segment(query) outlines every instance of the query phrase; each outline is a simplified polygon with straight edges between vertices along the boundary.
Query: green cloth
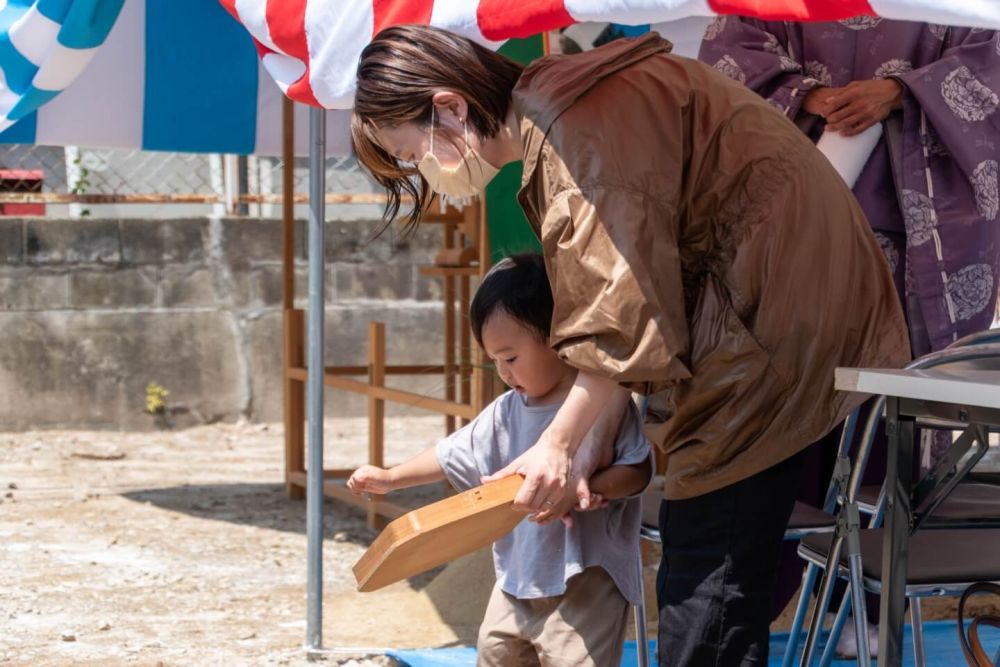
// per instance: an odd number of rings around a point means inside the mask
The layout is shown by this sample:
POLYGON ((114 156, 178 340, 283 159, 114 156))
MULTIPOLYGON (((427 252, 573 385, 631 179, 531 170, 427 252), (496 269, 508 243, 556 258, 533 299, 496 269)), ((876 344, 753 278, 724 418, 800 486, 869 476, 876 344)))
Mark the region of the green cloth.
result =
MULTIPOLYGON (((507 255, 522 252, 541 252, 541 246, 525 217, 516 199, 516 195, 520 187, 522 172, 522 162, 516 162, 505 166, 486 188, 487 225, 491 247, 491 261, 495 262, 507 255)), ((529 38, 509 40, 498 52, 525 65, 544 54, 543 41, 540 35, 529 38)))

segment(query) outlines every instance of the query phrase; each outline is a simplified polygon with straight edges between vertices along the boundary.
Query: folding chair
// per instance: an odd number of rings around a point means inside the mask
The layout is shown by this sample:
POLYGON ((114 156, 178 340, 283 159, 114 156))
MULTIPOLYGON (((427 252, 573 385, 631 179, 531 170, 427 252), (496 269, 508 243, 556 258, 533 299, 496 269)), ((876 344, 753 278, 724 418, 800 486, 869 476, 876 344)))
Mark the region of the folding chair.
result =
MULTIPOLYGON (((821 621, 829 605, 834 579, 847 575, 850 589, 840 605, 820 664, 828 665, 849 611, 853 606, 858 642, 859 665, 870 664, 866 629, 867 621, 862 597, 864 590, 878 593, 881 586, 880 532, 873 532, 881 523, 884 504, 884 492, 875 503, 868 530, 861 531, 857 498, 860 478, 866 463, 884 407, 885 399, 880 397, 869 415, 845 494, 839 500, 838 531, 832 536, 809 536, 802 541, 798 553, 807 561, 809 570, 824 570, 824 575, 811 623, 801 664, 810 666, 821 630, 821 621), (842 552, 846 540, 847 552, 842 552)), ((957 595, 974 581, 1000 578, 1000 561, 987 549, 977 547, 965 553, 960 551, 962 545, 1000 538, 1000 531, 949 530, 945 536, 958 548, 949 547, 946 555, 935 550, 936 539, 927 533, 914 533, 910 541, 910 561, 906 593, 910 601, 915 656, 919 665, 923 664, 920 598, 927 595, 957 595)), ((960 480, 985 453, 988 447, 987 434, 977 429, 967 429, 940 463, 917 486, 917 495, 923 499, 918 511, 923 517, 941 510, 960 480)), ((993 366, 1000 360, 1000 343, 951 348, 920 358, 907 368, 928 368, 958 365, 993 366)), ((919 427, 952 430, 964 429, 962 425, 921 421, 919 427)), ((812 582, 801 591, 798 609, 805 610, 812 590, 812 582)), ((798 635, 789 638, 788 652, 794 657, 798 642, 798 635)), ((938 529, 933 535, 939 537, 946 534, 938 529)))

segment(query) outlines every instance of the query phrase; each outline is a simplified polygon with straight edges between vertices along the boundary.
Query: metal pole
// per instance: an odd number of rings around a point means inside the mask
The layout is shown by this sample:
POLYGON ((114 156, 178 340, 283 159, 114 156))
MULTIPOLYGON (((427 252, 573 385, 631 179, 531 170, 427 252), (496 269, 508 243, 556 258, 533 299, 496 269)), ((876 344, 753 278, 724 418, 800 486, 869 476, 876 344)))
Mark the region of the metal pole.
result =
POLYGON ((833 587, 838 577, 839 564, 844 538, 842 531, 838 529, 835 535, 825 566, 820 589, 811 619, 803 655, 800 662, 800 667, 812 667, 814 654, 823 630, 823 621, 830 604, 833 592, 833 587))
POLYGON ((246 217, 249 213, 249 205, 241 199, 249 193, 249 161, 247 155, 240 155, 237 159, 237 188, 238 196, 236 210, 237 216, 246 217))
POLYGON ((911 502, 914 419, 900 416, 900 398, 888 396, 886 408, 886 428, 889 445, 885 486, 887 491, 882 557, 883 561, 880 612, 878 667, 898 667, 902 664, 903 652, 903 629, 905 609, 905 595, 908 560, 908 540, 912 522, 911 502))
POLYGON ((922 621, 921 598, 917 597, 910 598, 910 608, 913 646, 914 652, 914 663, 916 667, 926 667, 922 621))
MULTIPOLYGON (((78 194, 83 194, 84 186, 82 175, 82 168, 80 163, 81 157, 81 152, 79 146, 64 146, 64 158, 68 192, 78 194)), ((81 204, 77 203, 70 203, 68 209, 70 218, 80 218, 82 213, 83 208, 81 204)))
MULTIPOLYGON (((852 611, 853 605, 851 592, 849 591, 842 597, 840 606, 831 627, 826 645, 820 659, 819 667, 830 667, 835 657, 836 649, 846 624, 848 614, 852 611)), ((862 653, 858 652, 859 666, 862 653)))
POLYGON ((637 652, 637 667, 649 667, 650 663, 649 649, 649 645, 647 637, 647 620, 645 607, 644 576, 643 560, 642 556, 641 539, 638 557, 639 579, 640 604, 634 606, 634 618, 637 652))
POLYGON ((788 640, 782 662, 782 667, 793 667, 800 641, 802 627, 808 611, 808 606, 819 570, 818 566, 813 563, 808 562, 803 577, 803 582, 788 640))
POLYGON ((310 188, 308 247, 307 417, 308 441, 307 488, 307 651, 320 649, 322 645, 322 592, 323 480, 324 331, 325 299, 324 291, 325 257, 325 178, 326 114, 322 108, 311 108, 309 117, 310 137, 309 172, 310 188))
POLYGON ((864 595, 864 588, 862 572, 862 559, 858 534, 855 530, 852 536, 850 532, 847 538, 849 559, 850 593, 852 602, 856 636, 856 642, 859 667, 871 667, 871 655, 868 637, 868 621, 864 595))
MULTIPOLYGON (((641 543, 640 539, 638 558, 638 569, 640 588, 640 604, 634 607, 635 617, 635 628, 637 647, 637 667, 650 667, 649 645, 647 635, 647 622, 645 606, 644 577, 644 570, 641 543)), ((644 424, 648 411, 649 400, 647 395, 641 395, 638 407, 641 420, 644 424)))
POLYGON ((219 196, 213 206, 213 210, 212 215, 221 218, 227 216, 227 195, 225 165, 224 162, 225 157, 223 154, 213 153, 208 156, 209 164, 209 173, 212 192, 219 196))

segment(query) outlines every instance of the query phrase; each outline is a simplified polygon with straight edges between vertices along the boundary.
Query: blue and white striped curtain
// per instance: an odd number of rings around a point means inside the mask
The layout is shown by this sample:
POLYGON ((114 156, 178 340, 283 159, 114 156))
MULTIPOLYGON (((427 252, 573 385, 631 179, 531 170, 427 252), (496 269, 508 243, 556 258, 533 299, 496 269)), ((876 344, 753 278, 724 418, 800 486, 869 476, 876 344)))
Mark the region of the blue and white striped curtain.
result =
MULTIPOLYGON (((8 0, 0 17, 0 143, 61 145, 195 152, 277 154, 281 152, 281 91, 263 70, 249 34, 214 0, 8 0)), ((329 154, 349 153, 348 112, 329 112, 329 154)), ((297 104, 297 154, 308 153, 307 108, 297 104)))
POLYGON ((117 19, 124 0, 9 0, 0 12, 0 66, 3 78, 0 96, 0 130, 4 130, 27 117, 37 108, 54 98, 73 81, 92 59, 117 19))

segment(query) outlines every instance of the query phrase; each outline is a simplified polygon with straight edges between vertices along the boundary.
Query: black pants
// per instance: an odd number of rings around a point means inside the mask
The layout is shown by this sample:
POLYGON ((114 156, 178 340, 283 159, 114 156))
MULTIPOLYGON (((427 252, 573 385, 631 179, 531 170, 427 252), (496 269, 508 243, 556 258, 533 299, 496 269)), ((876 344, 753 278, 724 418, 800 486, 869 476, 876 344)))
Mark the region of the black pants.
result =
POLYGON ((768 656, 769 621, 780 547, 794 503, 804 457, 802 453, 740 482, 696 498, 662 502, 659 521, 663 545, 663 559, 659 570, 657 590, 659 613, 658 657, 660 666, 723 667, 742 665, 766 665, 768 656))

